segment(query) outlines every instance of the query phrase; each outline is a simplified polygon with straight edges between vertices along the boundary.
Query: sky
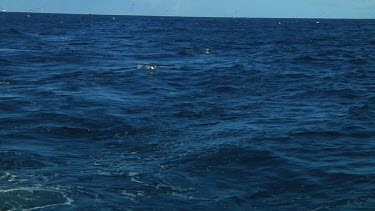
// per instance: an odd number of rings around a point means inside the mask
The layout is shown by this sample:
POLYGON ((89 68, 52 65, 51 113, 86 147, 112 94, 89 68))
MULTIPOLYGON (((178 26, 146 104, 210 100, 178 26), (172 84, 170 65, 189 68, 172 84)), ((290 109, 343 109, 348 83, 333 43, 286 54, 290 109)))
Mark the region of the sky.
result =
POLYGON ((278 18, 352 18, 375 19, 375 0, 0 0, 0 11, 5 10, 11 12, 34 12, 88 14, 131 15, 181 16, 208 17, 255 17, 278 18))

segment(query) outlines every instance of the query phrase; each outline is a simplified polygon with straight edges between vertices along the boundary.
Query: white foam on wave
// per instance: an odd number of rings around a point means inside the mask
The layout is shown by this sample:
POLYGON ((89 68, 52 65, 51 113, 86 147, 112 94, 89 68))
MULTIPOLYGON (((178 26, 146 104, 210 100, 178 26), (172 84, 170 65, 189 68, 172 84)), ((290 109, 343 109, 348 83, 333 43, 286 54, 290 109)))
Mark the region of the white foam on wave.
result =
MULTIPOLYGON (((63 192, 58 188, 53 189, 49 188, 42 188, 24 187, 20 187, 18 188, 4 189, 0 189, 0 193, 24 192, 35 194, 34 193, 34 192, 39 191, 53 193, 58 194, 66 201, 56 203, 48 204, 39 206, 27 207, 27 205, 22 205, 22 203, 20 207, 15 207, 9 210, 10 211, 14 210, 18 210, 21 208, 26 211, 33 210, 48 208, 58 206, 71 206, 74 201, 72 198, 70 198, 63 192)), ((24 197, 18 193, 17 196, 18 197, 25 200, 26 201, 31 201, 34 199, 24 197)), ((38 195, 34 196, 38 198, 38 195)))
POLYGON ((131 193, 125 190, 123 190, 122 192, 121 190, 121 195, 125 196, 123 197, 130 200, 134 202, 139 202, 136 200, 137 196, 137 195, 133 193, 131 193))
POLYGON ((4 174, 0 176, 0 180, 7 180, 9 182, 15 181, 17 177, 17 176, 9 172, 5 172, 4 174))

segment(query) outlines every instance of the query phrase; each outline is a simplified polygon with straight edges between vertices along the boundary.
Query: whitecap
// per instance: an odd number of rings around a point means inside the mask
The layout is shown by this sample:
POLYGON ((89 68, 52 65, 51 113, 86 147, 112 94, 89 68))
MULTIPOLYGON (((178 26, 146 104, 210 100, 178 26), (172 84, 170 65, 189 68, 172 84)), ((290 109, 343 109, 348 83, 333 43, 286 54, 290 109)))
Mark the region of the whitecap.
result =
POLYGON ((17 177, 17 176, 9 172, 6 172, 1 175, 0 176, 0 180, 7 180, 9 182, 15 181, 17 177))
POLYGON ((0 189, 0 210, 20 210, 18 209, 27 210, 34 210, 54 207, 57 206, 70 206, 75 201, 70 198, 63 192, 58 189, 35 188, 29 187, 18 187, 20 188, 4 189, 0 189))

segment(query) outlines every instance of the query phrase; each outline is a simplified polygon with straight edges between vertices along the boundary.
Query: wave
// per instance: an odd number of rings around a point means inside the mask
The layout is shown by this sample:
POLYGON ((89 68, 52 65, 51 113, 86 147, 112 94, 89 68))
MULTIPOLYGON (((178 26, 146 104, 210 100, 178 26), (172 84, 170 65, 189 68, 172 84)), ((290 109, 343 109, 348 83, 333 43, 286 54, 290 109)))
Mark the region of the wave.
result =
POLYGON ((22 13, 5 13, 1 17, 0 82, 0 209, 67 209, 90 210, 150 209, 213 210, 219 209, 299 210, 360 208, 375 198, 373 168, 375 103, 374 86, 375 67, 373 62, 374 48, 370 47, 373 36, 373 24, 365 20, 326 20, 318 25, 315 20, 292 19, 252 19, 125 17, 112 18, 107 16, 33 14, 31 19, 22 13))
POLYGON ((356 65, 363 65, 367 63, 367 60, 363 58, 353 58, 355 59, 351 59, 349 62, 356 65))
POLYGON ((4 189, 0 190, 0 201, 3 203, 0 203, 0 210, 13 210, 17 209, 28 210, 33 210, 50 208, 60 206, 71 206, 74 201, 70 198, 63 192, 56 189, 37 188, 29 187, 18 187, 20 188, 4 189))
POLYGON ((346 133, 335 131, 302 131, 300 132, 294 132, 290 133, 290 136, 298 136, 307 138, 308 137, 322 137, 333 138, 337 138, 346 136, 346 133))
POLYGON ((347 113, 350 119, 363 120, 370 120, 375 118, 375 112, 373 107, 367 104, 363 105, 355 106, 352 106, 348 109, 347 113))
POLYGON ((21 168, 26 169, 34 169, 46 167, 48 165, 44 162, 43 161, 43 157, 39 155, 25 152, 21 151, 17 151, 13 150, 14 151, 0 151, 1 156, 0 160, 2 164, 2 170, 5 170, 9 171, 19 169, 21 168))

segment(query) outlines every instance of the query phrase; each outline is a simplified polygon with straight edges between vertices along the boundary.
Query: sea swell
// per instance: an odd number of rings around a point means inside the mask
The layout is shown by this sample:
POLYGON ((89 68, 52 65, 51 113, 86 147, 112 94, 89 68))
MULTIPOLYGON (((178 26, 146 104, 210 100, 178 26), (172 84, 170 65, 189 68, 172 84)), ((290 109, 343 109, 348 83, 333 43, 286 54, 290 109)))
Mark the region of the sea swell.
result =
POLYGON ((374 160, 375 76, 374 49, 369 47, 373 42, 374 26, 371 20, 323 20, 318 25, 315 20, 275 19, 221 19, 199 18, 123 17, 81 15, 67 15, 8 13, 0 15, 1 30, 0 45, 0 210, 25 209, 159 209, 166 210, 170 209, 307 210, 341 210, 372 209, 374 205, 374 160))

